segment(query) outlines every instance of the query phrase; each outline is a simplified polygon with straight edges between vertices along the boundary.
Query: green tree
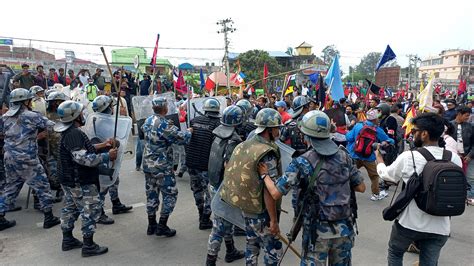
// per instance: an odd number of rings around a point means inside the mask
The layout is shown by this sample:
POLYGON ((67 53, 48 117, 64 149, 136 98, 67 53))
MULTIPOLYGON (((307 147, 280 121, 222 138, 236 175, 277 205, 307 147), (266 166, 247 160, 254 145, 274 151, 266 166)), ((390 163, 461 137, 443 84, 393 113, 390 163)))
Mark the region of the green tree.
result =
POLYGON ((377 52, 371 52, 362 58, 360 63, 355 68, 355 73, 359 73, 366 78, 373 80, 374 78, 374 74, 376 66, 381 57, 381 53, 377 52))
POLYGON ((294 54, 294 51, 292 47, 288 47, 285 53, 291 56, 294 54))
MULTIPOLYGON (((261 80, 263 77, 263 72, 264 64, 267 63, 269 75, 276 74, 281 72, 281 67, 275 58, 269 56, 268 52, 261 50, 250 50, 246 52, 239 55, 238 59, 240 62, 242 72, 245 72, 247 82, 254 80, 261 80)), ((262 88, 262 82, 260 81, 254 86, 262 88)))
POLYGON ((336 55, 341 55, 335 46, 336 45, 328 45, 322 50, 322 54, 321 56, 323 60, 324 63, 328 65, 331 65, 336 55))

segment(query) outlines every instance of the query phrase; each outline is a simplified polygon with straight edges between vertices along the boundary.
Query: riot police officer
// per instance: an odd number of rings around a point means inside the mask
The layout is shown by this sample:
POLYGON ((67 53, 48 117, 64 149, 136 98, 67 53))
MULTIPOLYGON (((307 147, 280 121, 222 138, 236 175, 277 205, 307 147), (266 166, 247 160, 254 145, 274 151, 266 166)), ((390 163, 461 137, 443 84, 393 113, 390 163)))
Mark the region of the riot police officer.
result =
MULTIPOLYGON (((209 186, 211 196, 213 198, 222 181, 224 172, 224 166, 229 160, 235 147, 242 141, 235 128, 243 122, 244 114, 243 109, 238 106, 229 106, 224 111, 222 116, 221 125, 214 129, 213 133, 215 137, 211 147, 209 162, 208 166, 209 186)), ((237 250, 234 245, 233 235, 234 225, 220 217, 214 214, 213 225, 211 233, 209 237, 206 265, 211 266, 216 264, 217 257, 223 238, 225 242, 226 250, 225 262, 230 262, 245 257, 244 252, 237 250)))
POLYGON ((261 248, 265 253, 264 261, 265 265, 277 265, 280 259, 282 250, 282 244, 275 236, 279 231, 277 208, 277 202, 272 199, 264 183, 265 177, 276 178, 281 174, 281 161, 279 147, 275 142, 279 136, 279 128, 281 124, 281 116, 275 109, 264 108, 257 113, 255 124, 258 128, 254 131, 256 135, 238 145, 234 150, 225 170, 220 195, 224 201, 242 210, 245 222, 247 236, 246 255, 246 265, 256 265, 261 248), (263 175, 259 175, 258 166, 261 162, 267 166, 267 172, 263 175))
POLYGON ((22 187, 25 182, 35 191, 39 199, 40 208, 44 213, 44 219, 43 228, 47 229, 59 224, 60 221, 58 217, 53 216, 52 209, 52 198, 50 186, 44 169, 39 160, 38 155, 37 136, 39 130, 44 130, 55 124, 39 113, 31 111, 31 100, 33 96, 29 91, 23 88, 19 88, 12 91, 10 95, 10 109, 5 113, 0 121, 0 128, 4 135, 4 159, 6 179, 4 187, 4 191, 0 194, 0 231, 12 227, 16 224, 15 221, 9 221, 4 218, 6 210, 15 209, 15 201, 22 187))
POLYGON ((251 117, 253 111, 253 107, 251 103, 246 99, 240 99, 236 104, 236 105, 241 107, 244 111, 244 119, 242 123, 237 127, 237 131, 243 140, 247 139, 247 138, 252 131, 256 129, 256 127, 250 117, 251 117))
POLYGON ((193 133, 190 141, 186 148, 186 164, 190 178, 191 189, 193 192, 195 203, 198 209, 199 217, 199 229, 203 230, 212 228, 212 221, 210 220, 211 212, 210 204, 211 200, 208 189, 209 180, 208 175, 208 166, 210 150, 214 137, 212 132, 220 123, 220 105, 219 101, 214 98, 209 98, 204 101, 203 106, 204 115, 196 117, 190 121, 190 127, 193 128, 193 133))
POLYGON ((107 152, 103 153, 97 153, 97 150, 113 146, 114 140, 109 140, 103 143, 93 145, 85 133, 78 128, 86 124, 83 115, 83 104, 73 101, 65 101, 59 105, 57 112, 60 118, 60 122, 54 126, 54 130, 61 134, 58 167, 59 178, 65 194, 65 202, 61 214, 61 228, 63 233, 62 250, 66 251, 82 247, 82 256, 85 257, 101 255, 108 252, 108 248, 99 246, 94 242, 93 237, 95 232, 96 224, 101 212, 100 208, 99 189, 99 174, 98 165, 102 163, 107 163, 117 158, 117 149, 111 149, 107 152), (82 222, 83 243, 77 239, 73 237, 74 224, 80 214, 82 222))
MULTIPOLYGON (((330 139, 331 121, 325 113, 320 111, 311 111, 304 115, 299 126, 300 130, 308 137, 312 148, 302 155, 293 159, 281 177, 275 182, 267 177, 263 177, 269 192, 275 200, 280 199, 283 194, 287 194, 291 188, 298 187, 303 188, 303 195, 300 199, 297 212, 303 220, 303 233, 302 240, 303 256, 301 260, 301 265, 326 265, 327 261, 332 265, 350 265, 351 259, 351 251, 354 241, 354 205, 352 200, 355 195, 352 191, 365 192, 365 186, 361 174, 344 148, 339 149, 337 145, 330 139)), ((267 175, 268 167, 262 163, 259 167, 259 174, 267 175)))
POLYGON ((142 127, 145 138, 145 145, 143 157, 143 170, 145 174, 147 204, 146 208, 149 224, 147 230, 147 235, 154 235, 170 237, 176 235, 176 230, 169 228, 167 224, 168 219, 174 208, 176 203, 178 191, 176 185, 176 180, 173 171, 173 157, 172 144, 184 145, 190 141, 192 129, 183 132, 179 132, 178 128, 165 118, 168 111, 166 98, 162 97, 158 97, 152 100, 153 110, 155 114, 147 118, 142 127), (159 195, 161 191, 162 197, 162 202, 160 219, 158 225, 156 219, 156 214, 159 204, 159 195))
MULTIPOLYGON (((120 181, 118 175, 116 181, 110 186, 101 186, 99 195, 102 202, 102 206, 101 215, 97 223, 102 224, 113 224, 114 220, 105 214, 103 206, 105 202, 105 197, 108 192, 112 203, 112 212, 114 215, 128 212, 134 207, 130 206, 127 206, 121 203, 118 194, 118 189, 120 181)), ((94 112, 96 112, 110 115, 114 114, 113 106, 113 101, 111 97, 104 95, 100 95, 93 100, 92 104, 92 108, 94 112)))
POLYGON ((304 138, 304 134, 300 131, 298 127, 298 123, 304 115, 309 111, 309 107, 310 101, 307 96, 296 96, 293 101, 293 110, 292 119, 285 123, 281 133, 280 140, 284 143, 289 145, 295 150, 294 157, 297 157, 305 152, 308 148, 307 144, 304 138))

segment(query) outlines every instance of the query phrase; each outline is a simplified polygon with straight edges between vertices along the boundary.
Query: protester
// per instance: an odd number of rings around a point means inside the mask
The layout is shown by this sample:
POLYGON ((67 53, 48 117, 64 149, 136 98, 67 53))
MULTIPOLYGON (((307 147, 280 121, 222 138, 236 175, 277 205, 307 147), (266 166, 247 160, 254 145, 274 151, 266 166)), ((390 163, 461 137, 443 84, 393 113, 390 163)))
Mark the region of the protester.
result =
POLYGON ((100 95, 102 95, 104 94, 105 84, 105 77, 102 76, 103 69, 97 67, 96 72, 92 77, 94 83, 97 87, 100 95))
MULTIPOLYGON (((419 258, 419 265, 437 265, 441 249, 445 244, 450 233, 450 217, 444 216, 433 216, 421 210, 413 198, 409 204, 401 213, 395 221, 393 225, 389 242, 388 255, 388 265, 403 265, 403 256, 410 244, 415 241, 420 251, 419 258)), ((390 166, 386 166, 378 149, 376 150, 377 163, 377 171, 381 178, 391 182, 396 183, 400 180, 406 184, 416 169, 417 174, 421 174, 427 161, 421 153, 417 151, 407 151, 401 154, 390 166)), ((423 113, 412 120, 415 147, 423 147, 433 156, 439 160, 443 155, 443 148, 438 147, 438 141, 444 131, 444 126, 443 119, 438 115, 431 113, 423 113)), ((451 161, 457 165, 462 166, 461 158, 455 154, 451 154, 451 161)))
POLYGON ((367 171, 371 182, 371 187, 372 195, 370 199, 373 201, 381 200, 389 194, 384 190, 380 191, 379 186, 379 176, 377 173, 375 161, 375 152, 372 146, 375 143, 380 143, 383 145, 394 144, 394 140, 389 138, 385 133, 378 125, 378 114, 376 110, 372 109, 367 112, 367 121, 357 123, 352 130, 347 133, 346 138, 348 142, 348 149, 352 158, 354 159, 358 168, 364 167, 367 171))
POLYGON ((29 89, 36 84, 36 80, 29 70, 29 65, 27 64, 22 64, 22 72, 13 78, 14 82, 19 82, 19 88, 22 88, 29 89))
POLYGON ((455 119, 456 117, 456 101, 452 99, 448 99, 444 102, 446 102, 447 109, 444 113, 444 116, 443 116, 446 120, 451 121, 455 119))
POLYGON ((275 106, 277 109, 282 118, 282 123, 284 124, 292 118, 290 114, 286 111, 287 109, 287 104, 283 101, 277 101, 275 104, 275 106))

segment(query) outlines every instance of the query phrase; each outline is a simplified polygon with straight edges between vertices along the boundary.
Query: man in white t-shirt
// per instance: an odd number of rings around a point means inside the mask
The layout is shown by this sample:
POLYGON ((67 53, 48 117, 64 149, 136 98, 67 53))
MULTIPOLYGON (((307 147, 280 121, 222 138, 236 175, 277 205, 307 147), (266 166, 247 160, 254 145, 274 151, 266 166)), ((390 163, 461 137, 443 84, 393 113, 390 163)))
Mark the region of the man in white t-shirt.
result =
MULTIPOLYGON (((448 216, 432 216, 419 209, 415 201, 413 199, 406 208, 395 221, 393 225, 389 242, 388 255, 388 265, 403 265, 403 256, 410 244, 414 241, 420 250, 420 265, 436 265, 440 254, 441 249, 445 244, 450 233, 450 220, 448 216)), ((433 113, 424 113, 414 118, 412 131, 415 147, 425 147, 436 159, 442 159, 443 149, 438 146, 438 141, 444 131, 444 127, 443 118, 433 113)), ((414 169, 412 155, 411 151, 405 151, 389 166, 385 165, 381 154, 377 150, 376 154, 377 170, 380 177, 386 181, 397 182, 401 179, 406 183, 413 173, 414 169)), ((419 152, 413 150, 413 155, 416 166, 416 170, 418 174, 422 173, 424 167, 427 162, 419 152)), ((456 154, 452 154, 451 161, 462 168, 462 163, 460 157, 456 154)))

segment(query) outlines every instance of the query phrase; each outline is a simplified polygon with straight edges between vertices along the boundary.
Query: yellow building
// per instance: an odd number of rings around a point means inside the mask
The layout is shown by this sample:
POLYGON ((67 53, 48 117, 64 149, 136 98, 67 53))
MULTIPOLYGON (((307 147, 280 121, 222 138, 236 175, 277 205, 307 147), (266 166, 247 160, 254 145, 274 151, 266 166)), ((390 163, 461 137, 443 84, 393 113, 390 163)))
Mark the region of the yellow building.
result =
POLYGON ((312 48, 313 46, 305 42, 304 42, 299 45, 299 46, 295 48, 298 56, 307 56, 312 55, 312 48))
POLYGON ((454 49, 450 50, 443 50, 438 57, 432 57, 422 61, 420 66, 418 70, 419 78, 428 77, 433 73, 435 78, 439 79, 452 80, 458 80, 461 78, 465 79, 466 78, 472 82, 474 79, 474 70, 472 66, 474 63, 474 50, 466 50, 454 49))

